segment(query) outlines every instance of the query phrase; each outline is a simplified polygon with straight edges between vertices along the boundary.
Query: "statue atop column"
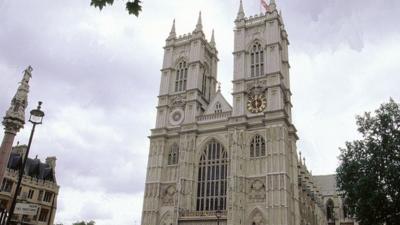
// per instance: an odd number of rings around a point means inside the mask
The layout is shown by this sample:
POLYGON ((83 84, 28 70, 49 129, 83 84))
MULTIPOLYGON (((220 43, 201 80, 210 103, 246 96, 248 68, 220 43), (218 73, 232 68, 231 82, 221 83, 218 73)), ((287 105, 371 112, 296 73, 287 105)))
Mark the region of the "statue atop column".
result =
POLYGON ((31 66, 28 66, 24 71, 23 79, 20 83, 16 93, 11 102, 11 104, 4 117, 2 123, 4 126, 4 130, 5 130, 2 142, 0 148, 0 184, 1 186, 11 152, 14 139, 17 133, 24 126, 25 122, 25 111, 27 107, 28 103, 29 81, 32 76, 31 74, 33 70, 31 66))
POLYGON ((6 132, 17 133, 23 126, 25 122, 25 111, 27 107, 28 103, 29 81, 32 76, 31 74, 33 70, 32 66, 28 66, 24 71, 23 79, 21 81, 17 91, 11 102, 11 104, 7 111, 2 123, 5 127, 6 132))

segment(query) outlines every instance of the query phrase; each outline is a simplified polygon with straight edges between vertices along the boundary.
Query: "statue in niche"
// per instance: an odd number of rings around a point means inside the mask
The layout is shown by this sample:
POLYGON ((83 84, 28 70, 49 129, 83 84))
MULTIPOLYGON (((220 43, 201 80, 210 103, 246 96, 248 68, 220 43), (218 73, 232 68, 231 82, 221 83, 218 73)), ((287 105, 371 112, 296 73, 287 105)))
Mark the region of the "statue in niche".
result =
POLYGON ((164 190, 163 195, 163 204, 166 205, 173 205, 174 203, 174 199, 176 191, 176 188, 175 187, 171 185, 172 186, 170 186, 164 190))
POLYGON ((249 200, 253 202, 261 202, 265 201, 266 196, 265 189, 265 184, 261 180, 257 179, 251 183, 249 193, 249 200))

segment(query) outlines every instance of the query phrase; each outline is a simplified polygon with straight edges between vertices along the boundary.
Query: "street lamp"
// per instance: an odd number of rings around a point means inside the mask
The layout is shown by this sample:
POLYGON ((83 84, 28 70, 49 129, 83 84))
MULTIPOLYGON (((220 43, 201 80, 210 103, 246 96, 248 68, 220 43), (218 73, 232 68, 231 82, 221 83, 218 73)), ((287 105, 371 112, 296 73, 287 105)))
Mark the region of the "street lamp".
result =
POLYGON ((41 108, 42 102, 39 101, 38 104, 37 109, 35 109, 31 110, 30 115, 29 121, 33 124, 26 152, 23 159, 21 167, 19 169, 19 175, 17 185, 14 194, 13 199, 10 210, 9 215, 7 219, 7 225, 11 225, 10 222, 12 216, 13 216, 16 204, 17 197, 19 188, 20 188, 26 163, 28 158, 28 156, 32 141, 36 125, 41 124, 44 116, 45 115, 43 111, 41 111, 41 108))

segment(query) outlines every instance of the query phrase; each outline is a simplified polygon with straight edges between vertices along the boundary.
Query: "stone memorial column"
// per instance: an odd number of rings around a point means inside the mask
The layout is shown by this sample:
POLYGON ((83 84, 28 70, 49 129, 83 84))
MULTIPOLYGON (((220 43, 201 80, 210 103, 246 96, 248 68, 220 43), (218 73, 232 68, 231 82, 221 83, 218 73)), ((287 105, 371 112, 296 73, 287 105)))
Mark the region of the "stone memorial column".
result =
POLYGON ((14 97, 11 102, 11 104, 4 117, 2 123, 4 126, 4 136, 0 148, 0 184, 2 183, 12 148, 14 139, 16 135, 23 126, 25 122, 25 111, 27 107, 28 103, 29 81, 33 70, 30 65, 24 72, 23 78, 14 97))

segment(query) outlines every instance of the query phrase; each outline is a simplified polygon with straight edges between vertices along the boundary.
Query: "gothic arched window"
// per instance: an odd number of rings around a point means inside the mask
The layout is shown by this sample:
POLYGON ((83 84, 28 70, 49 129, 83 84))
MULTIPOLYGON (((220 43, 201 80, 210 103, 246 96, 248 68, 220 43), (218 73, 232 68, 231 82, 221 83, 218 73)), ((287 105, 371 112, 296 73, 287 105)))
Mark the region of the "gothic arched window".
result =
POLYGON ((255 77, 262 76, 264 72, 264 51, 260 43, 256 42, 257 43, 254 43, 251 50, 250 57, 251 63, 250 61, 251 69, 251 77, 255 77))
POLYGON ((327 217, 328 222, 329 221, 334 219, 334 203, 332 199, 329 199, 326 204, 326 208, 327 214, 326 213, 327 217))
POLYGON ((227 181, 227 170, 228 162, 227 153, 222 145, 215 140, 211 140, 207 145, 202 154, 200 158, 198 174, 197 195, 197 203, 196 207, 197 211, 205 211, 226 210, 226 203, 227 181))
POLYGON ((175 88, 175 92, 185 91, 186 89, 187 82, 188 68, 185 61, 183 61, 179 63, 177 68, 176 71, 175 88))
POLYGON ((265 156, 266 154, 265 146, 265 142, 264 138, 259 135, 256 135, 252 140, 250 144, 250 157, 258 157, 265 156))
POLYGON ((168 165, 174 165, 178 163, 179 151, 179 146, 177 144, 173 144, 171 148, 168 155, 168 165))

